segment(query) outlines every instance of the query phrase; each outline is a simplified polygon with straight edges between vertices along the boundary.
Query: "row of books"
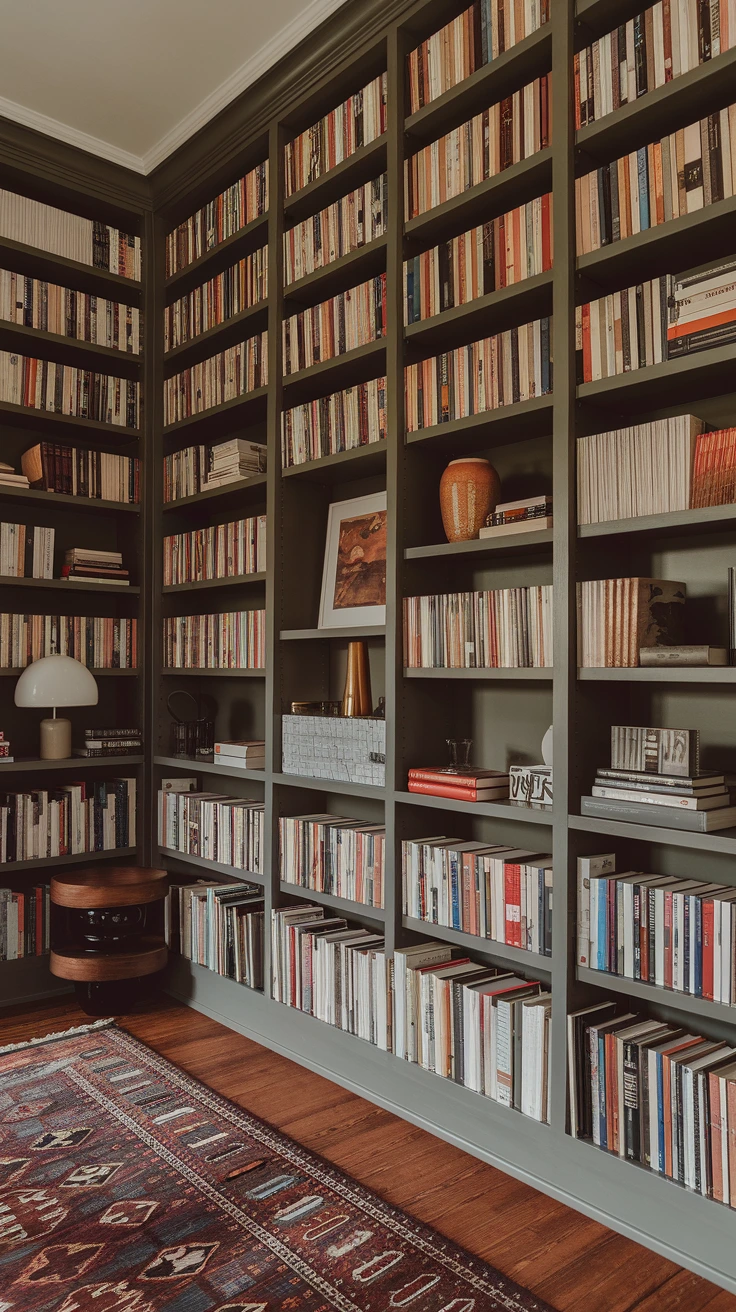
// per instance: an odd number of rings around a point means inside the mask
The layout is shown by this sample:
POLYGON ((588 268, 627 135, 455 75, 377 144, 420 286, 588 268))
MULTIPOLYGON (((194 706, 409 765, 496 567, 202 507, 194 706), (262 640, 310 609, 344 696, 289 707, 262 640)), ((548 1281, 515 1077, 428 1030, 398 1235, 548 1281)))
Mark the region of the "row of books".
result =
POLYGON ((268 209, 269 164, 266 159, 202 207, 168 234, 166 241, 166 276, 169 277, 233 235, 268 209))
POLYGON ((680 0, 677 4, 657 3, 582 49, 574 56, 575 122, 579 128, 617 110, 731 48, 736 41, 736 17, 728 0, 680 0))
POLYGON ((445 943, 427 942, 395 950, 393 961, 394 1020, 393 1027, 394 1051, 398 1057, 417 1063, 432 1072, 542 1122, 549 1122, 548 1054, 551 997, 538 982, 480 964, 445 943))
POLYGON ((268 380, 268 334, 264 331, 230 347, 176 374, 164 381, 164 424, 171 424, 265 386, 268 380))
POLYGON ((285 145, 284 153, 285 189, 287 197, 298 191, 383 134, 386 130, 387 96, 387 74, 382 73, 285 145))
POLYGON ((287 286, 380 237, 388 230, 388 176, 384 173, 355 189, 312 216, 296 224, 284 233, 283 242, 284 266, 284 282, 287 286))
POLYGON ((16 324, 126 352, 140 353, 142 345, 142 315, 138 308, 0 268, 0 319, 16 324))
POLYGON ((42 956, 50 951, 50 885, 38 885, 24 891, 0 889, 0 960, 7 961, 33 956, 42 956))
POLYGON ((93 221, 7 190, 0 189, 0 236, 15 242, 40 249, 67 259, 112 272, 124 277, 141 280, 141 243, 139 238, 97 221, 93 221))
POLYGON ((264 803, 258 800, 194 791, 170 791, 162 789, 158 794, 158 832, 160 845, 168 850, 198 857, 254 874, 262 874, 264 870, 264 803))
POLYGON ((291 374, 385 336, 386 330, 386 274, 383 273, 359 285, 284 319, 283 324, 283 374, 291 374))
POLYGON ((53 857, 136 847, 136 809, 137 783, 135 778, 123 778, 108 781, 68 783, 51 789, 39 789, 0 795, 0 863, 37 860, 53 857))
POLYGON ((225 578, 235 578, 254 573, 264 572, 266 568, 266 515, 245 518, 165 537, 163 543, 163 584, 167 586, 201 582, 225 578))
POLYGON ((164 667, 169 668, 250 669, 265 669, 265 610, 255 610, 165 618, 163 624, 164 667))
POLYGON ((443 837, 402 841, 402 871, 404 915, 525 950, 550 956, 552 948, 552 856, 501 845, 489 845, 443 837))
POLYGON ((2 522, 0 526, 0 575, 6 577, 44 579, 53 579, 53 569, 55 529, 2 522))
POLYGON ((577 253, 581 255, 692 212, 736 194, 736 153, 731 146, 736 140, 736 103, 718 112, 628 154, 576 179, 576 217, 577 253))
POLYGON ((608 295, 576 308, 576 346, 578 383, 587 383, 660 363, 668 358, 667 331, 672 278, 662 277, 608 295))
POLYGON ((653 578, 629 577, 587 581, 577 584, 577 634, 578 664, 583 667, 639 667, 641 649, 677 645, 682 641, 683 615, 686 597, 686 584, 679 582, 653 578))
POLYGON ((588 968, 678 991, 731 1006, 736 1004, 736 889, 694 877, 690 878, 631 872, 615 875, 615 854, 578 858, 578 963, 588 968))
POLYGON ((568 1063, 572 1134, 625 1159, 637 1163, 706 1197, 736 1207, 736 1190, 732 1187, 736 1165, 732 1131, 736 1089, 736 1047, 686 1031, 684 1026, 651 1019, 646 1014, 627 1011, 611 1001, 592 1006, 568 1016, 568 1063))
POLYGON ((262 443, 254 443, 242 438, 233 438, 211 446, 203 444, 183 448, 163 458, 163 497, 164 503, 196 495, 209 488, 264 472, 266 468, 266 446, 262 443), (233 471, 226 475, 225 469, 233 471))
POLYGON ((545 585, 405 598, 403 605, 404 631, 404 665, 408 668, 534 668, 552 666, 552 585, 545 585))
POLYGON ((352 926, 342 917, 328 915, 323 907, 301 903, 297 906, 272 910, 272 989, 274 999, 355 1035, 383 1050, 391 1050, 391 1002, 389 990, 389 975, 383 935, 352 926))
POLYGON ((245 882, 213 883, 205 880, 186 885, 172 884, 167 895, 165 910, 165 937, 169 948, 195 963, 252 988, 263 989, 263 973, 264 902, 262 888, 245 882))
POLYGON ((386 439, 387 433, 386 392, 386 378, 382 377, 303 404, 282 413, 282 465, 289 467, 386 439))
POLYGON ((21 469, 31 487, 53 493, 134 504, 140 503, 141 479, 141 464, 138 458, 107 452, 76 447, 65 443, 42 441, 22 454, 21 469))
POLYGON ((3 613, 0 617, 0 668, 20 669, 43 657, 54 654, 69 655, 92 669, 137 668, 137 619, 93 616, 3 613))
POLYGON ((321 892, 379 908, 383 907, 385 855, 385 825, 368 825, 358 820, 323 814, 279 818, 281 880, 316 892, 321 892))
POLYGON ((541 396, 552 391, 552 369, 551 318, 544 318, 407 366, 405 370, 405 407, 407 431, 412 432, 541 396))
POLYGON ((530 35, 549 20, 550 0, 525 0, 521 3, 508 4, 501 0, 474 0, 473 4, 441 29, 425 40, 407 56, 410 107, 412 114, 469 77, 479 68, 488 63, 530 35))
POLYGON ((552 194, 548 193, 422 253, 404 264, 405 323, 409 324, 427 318, 548 270, 552 268, 552 194))
POLYGON ((545 75, 487 109, 411 156, 405 163, 405 215, 408 220, 416 217, 492 177, 549 146, 551 138, 551 112, 550 75, 545 75))
POLYGON ((140 730, 136 728, 101 728, 84 729, 84 739, 82 747, 73 748, 73 755, 82 758, 94 759, 111 756, 141 755, 143 748, 143 738, 140 730))
POLYGON ((133 428, 139 427, 140 386, 137 381, 116 377, 77 367, 6 352, 0 350, 0 401, 31 408, 133 428))
POLYGON ((577 439, 578 522, 582 524, 668 513, 712 505, 726 504, 736 500, 736 428, 705 433, 703 421, 688 413, 577 439))
POLYGON ((268 246, 263 246, 166 307, 164 314, 164 349, 168 351, 180 346, 219 325, 266 298, 268 293, 268 246))

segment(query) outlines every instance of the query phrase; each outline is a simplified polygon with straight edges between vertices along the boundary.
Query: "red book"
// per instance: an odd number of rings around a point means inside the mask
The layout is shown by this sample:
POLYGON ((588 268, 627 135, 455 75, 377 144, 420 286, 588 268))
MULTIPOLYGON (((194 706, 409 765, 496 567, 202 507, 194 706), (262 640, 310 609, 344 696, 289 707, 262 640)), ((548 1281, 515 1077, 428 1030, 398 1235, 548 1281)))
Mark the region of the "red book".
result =
POLYGON ((448 785, 430 782, 409 780, 408 785, 408 791, 431 796, 445 797, 455 800, 471 802, 481 802, 491 800, 505 800, 508 796, 508 784, 502 787, 489 789, 460 787, 452 784, 448 785))
POLYGON ((499 786, 509 781, 509 775, 501 771, 479 769, 468 773, 445 770, 438 768, 413 768, 408 771, 408 781, 439 783, 443 784, 448 783, 454 786, 472 788, 483 786, 499 786))
POLYGON ((707 999, 713 1000, 714 996, 713 989, 713 969, 714 965, 713 952, 714 918, 714 899, 705 899, 702 904, 702 996, 707 999))
POLYGON ((505 893, 505 944, 521 948, 521 890, 520 865, 507 861, 504 865, 505 893))

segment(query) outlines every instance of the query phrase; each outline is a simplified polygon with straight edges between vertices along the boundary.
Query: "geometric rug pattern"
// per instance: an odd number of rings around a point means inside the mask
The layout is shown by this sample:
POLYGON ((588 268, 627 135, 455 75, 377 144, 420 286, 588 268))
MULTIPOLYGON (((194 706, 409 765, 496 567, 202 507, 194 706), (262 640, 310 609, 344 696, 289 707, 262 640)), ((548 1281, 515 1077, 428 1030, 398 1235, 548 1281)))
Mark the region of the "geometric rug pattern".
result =
POLYGON ((550 1312, 548 1305, 301 1146, 184 1073, 109 1021, 0 1050, 0 1312, 341 1312, 550 1312))

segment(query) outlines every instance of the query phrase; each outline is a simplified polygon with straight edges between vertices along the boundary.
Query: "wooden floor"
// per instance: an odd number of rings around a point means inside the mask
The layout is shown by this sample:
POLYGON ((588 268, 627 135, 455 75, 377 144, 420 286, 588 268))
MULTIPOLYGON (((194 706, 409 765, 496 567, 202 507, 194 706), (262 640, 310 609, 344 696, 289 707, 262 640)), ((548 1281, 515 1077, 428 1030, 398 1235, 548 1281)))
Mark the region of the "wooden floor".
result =
MULTIPOLYGON (((187 1008, 162 997, 144 1013, 120 1020, 126 1029, 186 1071, 330 1160, 351 1176, 479 1256, 563 1312, 736 1312, 736 1298, 425 1132, 187 1008)), ((0 1045, 68 1028, 87 1020, 72 1001, 63 1000, 0 1012, 0 1045)))

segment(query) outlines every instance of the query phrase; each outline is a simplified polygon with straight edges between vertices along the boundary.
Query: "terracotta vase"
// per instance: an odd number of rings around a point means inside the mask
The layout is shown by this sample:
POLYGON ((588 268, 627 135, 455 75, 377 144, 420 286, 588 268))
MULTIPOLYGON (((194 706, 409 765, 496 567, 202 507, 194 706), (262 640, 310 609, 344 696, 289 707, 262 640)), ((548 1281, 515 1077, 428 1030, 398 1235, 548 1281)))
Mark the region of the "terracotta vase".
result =
POLYGON ((487 515, 496 506, 500 491, 500 479, 494 467, 484 458, 468 457, 451 461, 443 473, 440 483, 440 505, 444 529, 449 543, 476 539, 487 515))

